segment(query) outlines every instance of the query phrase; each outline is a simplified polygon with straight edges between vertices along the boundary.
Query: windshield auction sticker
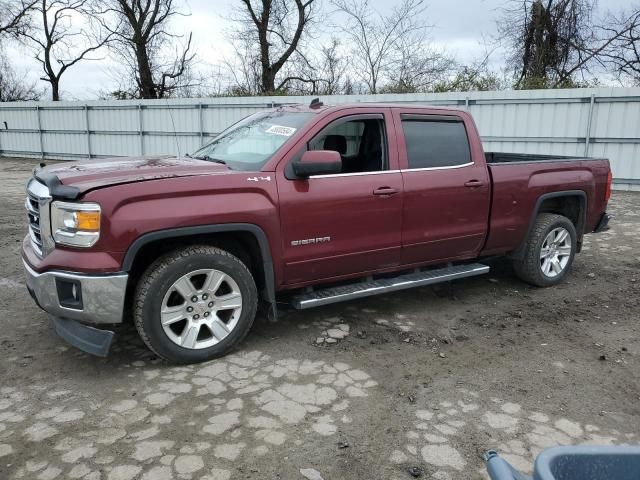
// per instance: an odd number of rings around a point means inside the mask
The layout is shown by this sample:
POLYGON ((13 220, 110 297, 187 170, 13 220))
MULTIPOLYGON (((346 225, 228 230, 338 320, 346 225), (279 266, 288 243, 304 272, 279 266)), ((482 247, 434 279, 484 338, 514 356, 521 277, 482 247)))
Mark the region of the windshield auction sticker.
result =
POLYGON ((274 125, 273 125, 265 131, 268 133, 284 136, 290 137, 289 136, 293 135, 296 130, 296 128, 284 126, 274 125))

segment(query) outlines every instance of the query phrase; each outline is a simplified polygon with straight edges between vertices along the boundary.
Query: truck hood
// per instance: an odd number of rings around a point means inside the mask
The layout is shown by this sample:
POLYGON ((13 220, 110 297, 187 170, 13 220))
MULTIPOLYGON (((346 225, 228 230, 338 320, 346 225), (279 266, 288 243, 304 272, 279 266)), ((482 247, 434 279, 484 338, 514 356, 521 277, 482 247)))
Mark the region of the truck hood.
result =
POLYGON ((120 184, 167 178, 202 175, 223 174, 233 173, 233 171, 221 164, 190 158, 178 158, 174 156, 145 156, 96 160, 91 160, 63 163, 47 166, 37 171, 35 175, 51 188, 58 186, 62 196, 72 197, 75 190, 76 196, 93 189, 120 184))

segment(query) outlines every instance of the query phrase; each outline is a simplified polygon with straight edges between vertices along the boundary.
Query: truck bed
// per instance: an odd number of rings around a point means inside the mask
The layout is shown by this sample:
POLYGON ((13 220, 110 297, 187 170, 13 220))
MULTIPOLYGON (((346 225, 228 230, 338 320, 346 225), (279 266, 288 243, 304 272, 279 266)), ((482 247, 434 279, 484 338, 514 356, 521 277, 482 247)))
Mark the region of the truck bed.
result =
POLYGON ((484 252, 485 255, 503 252, 511 246, 520 245, 525 238, 536 208, 536 202, 545 195, 552 195, 556 192, 580 192, 585 195, 586 205, 584 233, 589 233, 594 229, 606 208, 605 194, 610 163, 605 159, 576 157, 485 152, 492 183, 492 208, 489 223, 489 233, 484 252))

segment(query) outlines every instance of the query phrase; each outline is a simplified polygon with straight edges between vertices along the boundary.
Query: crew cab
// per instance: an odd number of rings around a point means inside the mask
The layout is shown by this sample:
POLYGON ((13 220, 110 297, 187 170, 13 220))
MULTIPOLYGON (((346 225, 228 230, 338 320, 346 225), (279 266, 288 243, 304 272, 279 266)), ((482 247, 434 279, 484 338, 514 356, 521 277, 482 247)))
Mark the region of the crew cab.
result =
POLYGON ((252 115, 233 125, 191 155, 124 158, 54 164, 36 170, 28 182, 26 202, 29 230, 22 247, 28 289, 39 306, 49 313, 60 336, 81 349, 99 355, 107 355, 114 333, 104 327, 132 319, 145 344, 161 357, 177 363, 198 362, 226 354, 243 340, 254 320, 260 302, 266 305, 269 316, 277 317, 276 297, 285 298, 300 309, 486 273, 485 257, 506 256, 512 260, 518 278, 540 287, 554 286, 565 278, 586 234, 606 230, 610 217, 605 210, 612 190, 609 160, 485 152, 471 115, 463 110, 414 105, 370 104, 327 106, 316 100, 310 105, 283 106, 252 115))

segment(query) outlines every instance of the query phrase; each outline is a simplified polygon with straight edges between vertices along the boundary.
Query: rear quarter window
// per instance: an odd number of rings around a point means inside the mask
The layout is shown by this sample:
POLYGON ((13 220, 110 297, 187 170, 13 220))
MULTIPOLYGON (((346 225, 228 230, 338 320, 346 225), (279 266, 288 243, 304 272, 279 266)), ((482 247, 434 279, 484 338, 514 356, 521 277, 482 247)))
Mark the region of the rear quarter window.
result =
POLYGON ((464 123, 460 121, 439 121, 412 119, 403 119, 402 124, 407 151, 408 163, 408 168, 412 169, 421 168, 436 168, 460 166, 471 163, 471 157, 469 143, 464 123))

